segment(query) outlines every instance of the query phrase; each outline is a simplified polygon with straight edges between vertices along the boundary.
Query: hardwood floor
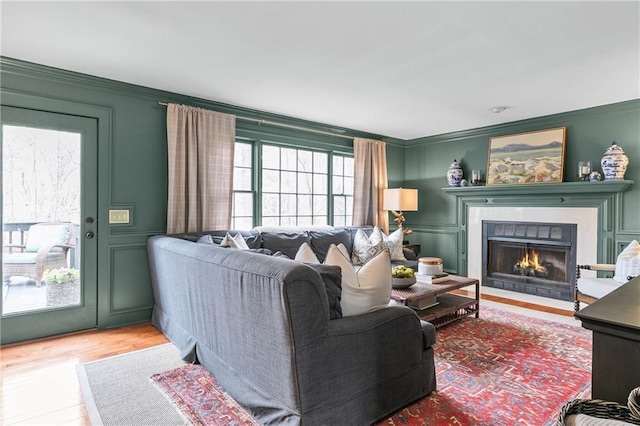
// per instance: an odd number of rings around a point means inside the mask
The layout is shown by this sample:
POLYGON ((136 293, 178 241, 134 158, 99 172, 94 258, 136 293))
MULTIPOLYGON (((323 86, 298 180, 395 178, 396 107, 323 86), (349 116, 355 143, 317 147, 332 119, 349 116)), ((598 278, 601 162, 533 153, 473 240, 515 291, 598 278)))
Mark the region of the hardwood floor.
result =
MULTIPOLYGON (((116 355, 162 344, 169 341, 149 322, 115 329, 99 331, 94 330, 19 344, 5 346, 0 349, 1 384, 0 395, 0 424, 7 426, 16 425, 91 425, 83 403, 76 372, 76 365, 116 355)), ((565 316, 573 316, 572 312, 484 294, 482 299, 565 316)))
POLYGON ((109 330, 99 331, 93 330, 47 339, 13 345, 3 346, 0 350, 0 366, 1 370, 0 387, 0 424, 7 426, 12 425, 91 425, 83 404, 76 372, 76 365, 169 342, 150 322, 109 330))
MULTIPOLYGON (((487 300, 500 303, 507 305, 530 309, 551 314, 559 315, 573 318, 574 314, 573 311, 526 302, 503 297, 483 293, 481 297, 482 300, 487 300)), ((455 293, 470 297, 473 297, 473 292, 465 290, 457 290, 452 293, 455 293)))

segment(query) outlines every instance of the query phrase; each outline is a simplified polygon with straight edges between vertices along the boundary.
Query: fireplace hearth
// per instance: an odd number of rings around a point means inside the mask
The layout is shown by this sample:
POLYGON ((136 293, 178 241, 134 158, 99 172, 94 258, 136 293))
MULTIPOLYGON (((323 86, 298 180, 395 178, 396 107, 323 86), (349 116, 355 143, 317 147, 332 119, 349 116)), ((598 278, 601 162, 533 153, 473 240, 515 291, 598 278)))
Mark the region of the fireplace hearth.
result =
POLYGON ((483 221, 483 285, 490 287, 567 301, 572 300, 575 284, 576 250, 576 242, 577 224, 559 223, 494 221, 483 221))

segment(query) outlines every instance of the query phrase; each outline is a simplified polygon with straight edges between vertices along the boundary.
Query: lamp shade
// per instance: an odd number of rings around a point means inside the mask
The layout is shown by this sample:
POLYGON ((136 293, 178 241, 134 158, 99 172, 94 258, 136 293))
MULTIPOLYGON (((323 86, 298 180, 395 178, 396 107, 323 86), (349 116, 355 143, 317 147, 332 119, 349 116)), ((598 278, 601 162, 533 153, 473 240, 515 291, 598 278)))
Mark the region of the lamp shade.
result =
POLYGON ((394 188, 384 190, 383 210, 413 211, 418 211, 418 189, 394 188))

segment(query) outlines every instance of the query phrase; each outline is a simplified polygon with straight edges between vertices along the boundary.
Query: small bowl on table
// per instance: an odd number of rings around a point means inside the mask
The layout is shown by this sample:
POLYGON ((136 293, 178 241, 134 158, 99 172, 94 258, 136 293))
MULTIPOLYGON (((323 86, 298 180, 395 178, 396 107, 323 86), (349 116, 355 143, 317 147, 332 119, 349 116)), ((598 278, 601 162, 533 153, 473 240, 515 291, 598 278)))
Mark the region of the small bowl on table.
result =
POLYGON ((416 283, 417 281, 416 277, 414 276, 415 277, 405 278, 392 278, 392 288, 395 289, 404 289, 409 287, 416 283))

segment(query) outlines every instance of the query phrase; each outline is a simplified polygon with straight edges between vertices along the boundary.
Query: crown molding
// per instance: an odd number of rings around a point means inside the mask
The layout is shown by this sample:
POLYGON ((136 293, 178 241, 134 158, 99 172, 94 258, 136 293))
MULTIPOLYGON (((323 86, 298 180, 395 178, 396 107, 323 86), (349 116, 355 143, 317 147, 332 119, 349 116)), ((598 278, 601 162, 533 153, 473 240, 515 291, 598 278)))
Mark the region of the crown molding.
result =
MULTIPOLYGON (((306 120, 252 109, 187 95, 171 92, 75 72, 20 60, 0 55, 0 72, 4 75, 13 75, 37 79, 55 84, 63 84, 91 90, 101 90, 118 93, 122 95, 145 99, 154 102, 178 103, 213 110, 220 112, 259 120, 272 121, 288 125, 292 125, 325 132, 339 132, 351 138, 358 137, 382 140, 392 145, 399 146, 404 146, 403 141, 381 135, 306 120)), ((247 128, 251 130, 250 126, 239 121, 238 128, 247 128)), ((269 130, 268 134, 278 133, 269 130)))
POLYGON ((634 99, 617 103, 549 115, 526 119, 473 129, 471 129, 415 139, 405 141, 405 147, 443 143, 448 143, 461 140, 473 138, 488 138, 500 135, 537 130, 541 128, 565 126, 567 121, 576 117, 586 117, 595 115, 612 114, 637 110, 640 109, 640 99, 634 99))

